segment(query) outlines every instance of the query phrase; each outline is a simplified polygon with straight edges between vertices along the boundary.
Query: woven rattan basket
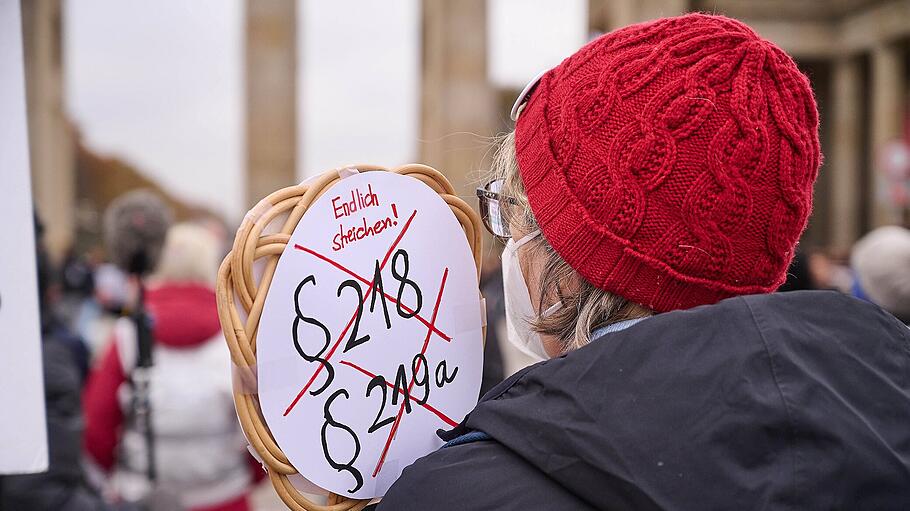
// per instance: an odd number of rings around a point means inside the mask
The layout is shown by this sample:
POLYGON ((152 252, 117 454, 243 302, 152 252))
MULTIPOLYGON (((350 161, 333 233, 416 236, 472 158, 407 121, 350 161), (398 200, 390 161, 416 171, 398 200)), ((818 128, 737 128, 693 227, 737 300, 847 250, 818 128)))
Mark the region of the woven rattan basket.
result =
MULTIPOLYGON (((281 499, 291 509, 297 511, 359 511, 370 501, 350 499, 330 492, 327 505, 316 504, 299 492, 288 479, 298 472, 275 442, 262 414, 256 389, 256 336, 263 307, 279 258, 298 223, 311 204, 340 180, 349 169, 329 171, 308 182, 276 191, 264 199, 247 214, 237 232, 231 252, 225 258, 219 270, 216 284, 219 316, 234 366, 234 400, 238 416, 246 437, 267 467, 270 480, 281 499), (255 262, 261 271, 253 271, 255 262)), ((481 222, 477 213, 464 201, 456 196, 453 187, 441 173, 427 166, 412 164, 390 169, 362 164, 355 167, 358 172, 386 171, 415 178, 426 184, 443 198, 462 226, 473 255, 476 267, 480 272, 482 243, 481 222)))

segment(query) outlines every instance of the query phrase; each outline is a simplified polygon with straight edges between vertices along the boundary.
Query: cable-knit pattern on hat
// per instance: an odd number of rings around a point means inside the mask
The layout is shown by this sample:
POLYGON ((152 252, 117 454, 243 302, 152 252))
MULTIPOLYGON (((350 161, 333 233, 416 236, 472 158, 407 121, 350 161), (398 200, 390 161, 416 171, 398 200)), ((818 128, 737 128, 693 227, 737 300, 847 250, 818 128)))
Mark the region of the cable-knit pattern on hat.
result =
POLYGON ((809 83, 788 55, 738 21, 719 16, 692 14, 627 27, 595 39, 544 76, 516 124, 516 148, 519 165, 533 211, 546 238, 571 266, 594 284, 659 311, 710 303, 732 295, 772 291, 780 285, 811 210, 812 187, 820 164, 817 111, 809 83))

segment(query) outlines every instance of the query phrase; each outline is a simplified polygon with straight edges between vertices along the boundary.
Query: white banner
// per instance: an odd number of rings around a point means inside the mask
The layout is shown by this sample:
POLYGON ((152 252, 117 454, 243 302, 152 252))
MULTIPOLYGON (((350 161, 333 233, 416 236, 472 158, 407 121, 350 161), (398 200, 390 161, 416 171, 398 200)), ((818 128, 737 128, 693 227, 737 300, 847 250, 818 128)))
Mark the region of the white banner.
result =
POLYGON ((351 498, 381 497, 406 466, 443 445, 435 431, 455 427, 477 402, 482 368, 482 338, 481 309, 475 264, 462 227, 445 201, 420 180, 388 172, 367 172, 342 179, 311 205, 298 224, 280 260, 266 299, 257 336, 259 392, 263 414, 278 444, 303 477, 322 488, 351 498))
POLYGON ((47 470, 48 458, 43 381, 42 375, 40 324, 38 305, 33 213, 31 197, 20 5, 19 0, 0 0, 0 195, 0 217, 3 240, 0 252, 0 411, 0 474, 33 473, 47 470))

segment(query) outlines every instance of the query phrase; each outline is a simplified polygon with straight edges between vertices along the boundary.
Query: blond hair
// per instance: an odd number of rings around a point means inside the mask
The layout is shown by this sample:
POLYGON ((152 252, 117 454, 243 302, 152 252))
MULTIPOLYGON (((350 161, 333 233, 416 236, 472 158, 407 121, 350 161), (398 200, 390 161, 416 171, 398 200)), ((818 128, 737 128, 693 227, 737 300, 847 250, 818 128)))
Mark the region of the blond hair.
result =
POLYGON ((218 241, 208 229, 192 223, 179 223, 171 226, 168 230, 158 265, 153 276, 156 280, 164 282, 198 283, 210 285, 214 285, 219 263, 219 254, 218 241))
MULTIPOLYGON (((537 236, 526 245, 532 253, 540 254, 544 262, 541 274, 539 291, 541 298, 536 317, 530 323, 537 333, 553 336, 560 341, 562 353, 588 344, 592 331, 603 326, 625 320, 649 316, 654 313, 641 306, 595 286, 578 274, 552 247, 543 236, 537 236), (563 304, 554 314, 543 317, 543 311, 548 304, 547 297, 554 297, 563 304)), ((514 131, 499 139, 493 160, 490 179, 501 179, 503 183, 501 193, 516 200, 514 205, 502 205, 504 220, 515 230, 527 233, 534 232, 539 228, 530 206, 519 171, 515 151, 515 136, 514 131)))

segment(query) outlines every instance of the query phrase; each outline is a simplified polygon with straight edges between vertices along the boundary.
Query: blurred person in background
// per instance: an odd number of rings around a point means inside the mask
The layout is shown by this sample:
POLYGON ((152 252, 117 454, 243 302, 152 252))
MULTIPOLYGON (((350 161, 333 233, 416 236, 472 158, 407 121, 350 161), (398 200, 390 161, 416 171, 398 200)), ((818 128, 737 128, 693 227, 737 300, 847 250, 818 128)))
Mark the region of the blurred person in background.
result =
POLYGON ((36 213, 34 218, 36 229, 36 249, 41 325, 43 338, 54 341, 50 346, 58 344, 67 348, 78 374, 77 389, 81 389, 87 376, 90 358, 90 352, 85 340, 76 332, 71 329, 66 319, 67 307, 64 305, 67 285, 65 272, 59 271, 50 260, 48 252, 43 240, 44 227, 42 222, 36 213))
MULTIPOLYGON (((184 507, 192 511, 245 511, 249 509, 248 496, 253 480, 262 476, 262 469, 252 463, 233 408, 229 354, 224 343, 217 314, 214 283, 219 261, 220 247, 210 231, 197 225, 177 223, 168 230, 161 256, 146 293, 146 307, 151 318, 154 350, 150 387, 158 489, 176 495, 184 507)), ((132 501, 142 498, 151 490, 147 475, 145 440, 132 412, 132 392, 129 375, 137 365, 136 327, 129 319, 120 319, 114 327, 113 340, 91 374, 84 397, 86 413, 86 448, 92 460, 110 474, 110 490, 119 500, 132 501)))
POLYGON ((129 277, 125 272, 112 263, 103 263, 98 265, 93 274, 92 296, 83 305, 77 324, 81 335, 87 340, 92 354, 93 360, 99 356, 100 352, 111 338, 111 333, 116 322, 126 311, 131 294, 135 294, 131 289, 129 277))
POLYGON ((855 296, 873 302, 886 310, 906 324, 910 325, 910 230, 897 226, 885 226, 872 231, 857 242, 852 250, 851 265, 856 275, 852 291, 855 296))
POLYGON ((0 509, 12 511, 105 511, 111 509, 90 485, 81 464, 83 421, 80 397, 87 361, 87 353, 81 339, 68 331, 58 316, 52 290, 54 272, 42 238, 43 229, 36 215, 36 249, 42 341, 42 357, 49 456, 49 469, 39 474, 0 476, 0 509))
POLYGON ((815 289, 824 289, 835 290, 849 294, 853 281, 853 274, 847 261, 848 257, 819 250, 816 250, 808 253, 807 263, 810 277, 815 289))
POLYGON ((223 218, 212 214, 204 214, 196 217, 190 222, 209 231, 213 237, 217 240, 219 257, 223 259, 231 249, 231 246, 234 240, 233 235, 230 228, 223 218))
POLYGON ((498 255, 492 252, 484 259, 480 281, 480 290, 484 299, 486 324, 483 359, 483 368, 480 392, 480 397, 501 382, 505 376, 504 356, 502 352, 504 347, 499 334, 501 330, 498 326, 504 319, 504 310, 502 276, 498 255))
POLYGON ((82 313, 85 305, 91 303, 91 299, 94 292, 94 268, 87 258, 77 254, 71 249, 65 257, 60 274, 62 296, 60 302, 59 310, 62 318, 69 327, 84 337, 84 333, 79 328, 82 313))
POLYGON ((848 293, 854 280, 851 271, 846 265, 840 263, 838 258, 833 257, 825 251, 817 249, 808 251, 798 246, 788 271, 786 281, 778 290, 782 292, 808 290, 835 290, 848 293))
POLYGON ((817 106, 808 80, 786 53, 742 23, 722 16, 692 14, 629 26, 595 39, 524 90, 512 112, 517 128, 501 141, 490 182, 478 192, 487 229, 506 242, 502 259, 509 341, 542 361, 515 374, 486 394, 460 425, 439 435, 448 443, 406 468, 378 505, 379 510, 682 509, 906 509, 910 496, 910 330, 881 309, 841 293, 826 291, 773 292, 781 286, 812 208, 812 193, 820 162, 817 106))

